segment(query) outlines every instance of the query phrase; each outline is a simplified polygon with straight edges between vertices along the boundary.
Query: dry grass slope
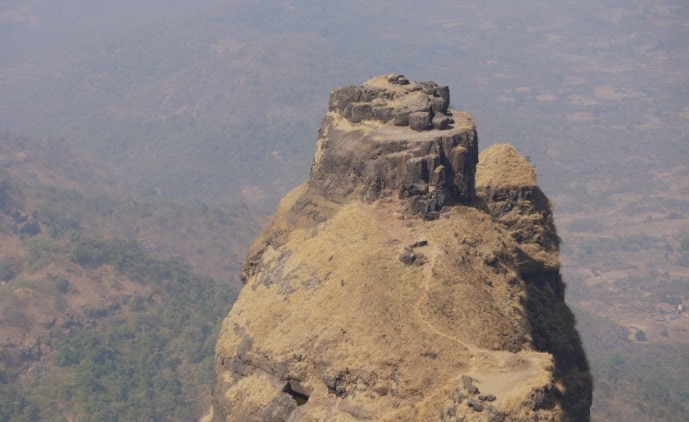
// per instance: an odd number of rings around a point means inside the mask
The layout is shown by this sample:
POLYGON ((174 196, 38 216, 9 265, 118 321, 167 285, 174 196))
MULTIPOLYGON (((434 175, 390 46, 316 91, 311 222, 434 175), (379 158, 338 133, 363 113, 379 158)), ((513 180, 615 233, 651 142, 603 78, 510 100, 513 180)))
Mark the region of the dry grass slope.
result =
POLYGON ((485 150, 481 155, 477 169, 476 185, 477 189, 490 186, 496 189, 516 186, 531 187, 537 186, 537 176, 535 171, 527 159, 519 154, 511 144, 496 144, 485 150))
MULTIPOLYGON (((384 199, 368 205, 355 200, 337 206, 309 193, 306 183, 286 196, 270 224, 253 244, 244 270, 246 285, 223 326, 217 348, 215 420, 239 420, 289 414, 290 420, 438 420, 439 415, 449 421, 451 414, 462 414, 468 420, 485 420, 489 412, 510 414, 520 419, 568 417, 560 402, 567 386, 556 367, 561 357, 547 352, 550 346, 534 344, 535 319, 529 313, 535 310, 525 278, 538 267, 557 268, 557 251, 542 251, 545 261, 532 258, 527 271, 516 252, 522 248, 501 222, 479 208, 464 206, 451 207, 435 222, 401 216, 397 200, 384 199), (483 395, 495 395, 491 410, 477 412, 467 405, 475 397, 465 390, 468 376, 483 395), (309 399, 303 406, 290 403, 284 389, 293 384, 309 399), (399 258, 414 243, 415 264, 407 266, 399 258)), ((554 335, 539 333, 538 338, 561 339, 554 335)), ((508 155, 511 160, 522 161, 533 171, 524 158, 508 155)), ((494 171, 493 180, 504 180, 504 176, 494 171)), ((559 293, 548 290, 551 301, 559 293)), ((528 175, 518 180, 536 181, 528 175)))

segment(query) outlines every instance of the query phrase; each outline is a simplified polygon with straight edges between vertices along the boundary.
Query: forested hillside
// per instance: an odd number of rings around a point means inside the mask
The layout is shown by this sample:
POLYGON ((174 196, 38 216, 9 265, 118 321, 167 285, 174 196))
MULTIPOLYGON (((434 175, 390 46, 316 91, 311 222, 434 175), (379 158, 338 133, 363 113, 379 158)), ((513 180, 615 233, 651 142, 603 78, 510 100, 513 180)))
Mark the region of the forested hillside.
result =
POLYGON ((238 286, 237 273, 244 245, 254 234, 255 220, 246 212, 238 216, 200 204, 193 206, 136 199, 111 180, 106 167, 97 168, 62 142, 47 143, 5 133, 0 138, 0 269, 0 411, 1 420, 192 420, 204 412, 209 400, 214 346, 219 323, 232 305, 238 286))

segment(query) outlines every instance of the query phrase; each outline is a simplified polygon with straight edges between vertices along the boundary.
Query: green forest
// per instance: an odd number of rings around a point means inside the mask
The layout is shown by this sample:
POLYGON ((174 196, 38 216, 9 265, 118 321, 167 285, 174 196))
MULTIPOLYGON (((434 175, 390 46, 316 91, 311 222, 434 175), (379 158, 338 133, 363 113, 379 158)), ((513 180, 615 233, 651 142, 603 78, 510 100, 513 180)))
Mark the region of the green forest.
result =
MULTIPOLYGON (((23 342, 9 337, 0 350, 0 420, 14 421, 61 420, 125 421, 132 420, 193 420, 206 411, 209 404, 215 341, 220 324, 236 298, 236 286, 198 273, 181 257, 161 258, 146 251, 139 241, 112 236, 107 228, 93 224, 94 216, 120 209, 124 222, 141 212, 141 207, 125 206, 130 202, 125 198, 95 201, 87 193, 77 195, 41 185, 29 178, 17 180, 4 171, 0 180, 0 240, 3 246, 0 258, 0 328, 9 333, 25 333, 35 338, 23 342), (25 211, 29 203, 39 204, 33 217, 39 229, 29 231, 20 229, 28 217, 25 211)), ((234 220, 201 207, 198 211, 204 219, 213 215, 217 225, 234 220)), ((172 211, 163 206, 149 213, 161 216, 172 211)), ((187 214, 178 209, 178 215, 187 214)))
MULTIPOLYGON (((134 295, 112 305, 111 309, 94 310, 97 322, 94 326, 52 330, 50 348, 56 350, 55 359, 58 368, 48 377, 21 387, 13 381, 21 374, 5 363, 0 380, 3 397, 13 399, 0 401, 0 420, 67 420, 67 414, 78 420, 192 420, 204 411, 200 406, 208 400, 215 342, 220 323, 234 300, 235 291, 210 278, 198 275, 177 259, 165 260, 149 256, 134 242, 119 240, 105 240, 80 233, 73 233, 67 238, 57 238, 32 247, 33 265, 45 259, 45 253, 54 256, 66 255, 74 263, 89 269, 111 265, 118 275, 150 287, 153 293, 146 297, 134 295), (129 312, 117 312, 124 306, 129 312)), ((51 294, 56 296, 76 294, 67 279, 60 279, 51 294)))

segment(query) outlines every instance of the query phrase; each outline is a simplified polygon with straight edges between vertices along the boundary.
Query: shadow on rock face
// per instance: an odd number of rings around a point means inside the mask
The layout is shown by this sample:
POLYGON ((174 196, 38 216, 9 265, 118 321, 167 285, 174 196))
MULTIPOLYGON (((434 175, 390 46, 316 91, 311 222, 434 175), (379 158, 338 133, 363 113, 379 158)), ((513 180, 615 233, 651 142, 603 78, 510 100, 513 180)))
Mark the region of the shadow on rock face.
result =
POLYGON ((589 419, 593 384, 587 359, 578 333, 575 327, 575 317, 564 301, 564 291, 565 287, 558 270, 545 269, 538 271, 532 271, 528 274, 522 274, 527 294, 523 304, 527 312, 527 318, 530 325, 535 348, 539 351, 547 352, 553 355, 555 364, 555 381, 561 383, 563 391, 554 393, 561 395, 562 408, 567 420, 580 421, 589 419))

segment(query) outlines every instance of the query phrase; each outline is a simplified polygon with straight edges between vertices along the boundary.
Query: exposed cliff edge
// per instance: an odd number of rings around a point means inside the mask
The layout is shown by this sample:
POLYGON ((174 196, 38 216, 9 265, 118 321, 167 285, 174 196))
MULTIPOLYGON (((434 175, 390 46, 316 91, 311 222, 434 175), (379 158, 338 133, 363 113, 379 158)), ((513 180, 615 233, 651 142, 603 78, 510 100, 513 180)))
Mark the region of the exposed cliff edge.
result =
POLYGON ((564 286, 559 273, 558 243, 549 202, 537 186, 534 168, 509 145, 494 145, 479 157, 475 125, 467 113, 449 110, 449 90, 434 83, 413 83, 399 74, 374 78, 361 86, 334 90, 320 132, 310 179, 286 195, 271 221, 250 248, 241 276, 246 285, 222 327, 216 352, 213 416, 215 421, 278 420, 430 420, 587 420, 591 401, 591 378, 572 315, 564 301, 564 286))

